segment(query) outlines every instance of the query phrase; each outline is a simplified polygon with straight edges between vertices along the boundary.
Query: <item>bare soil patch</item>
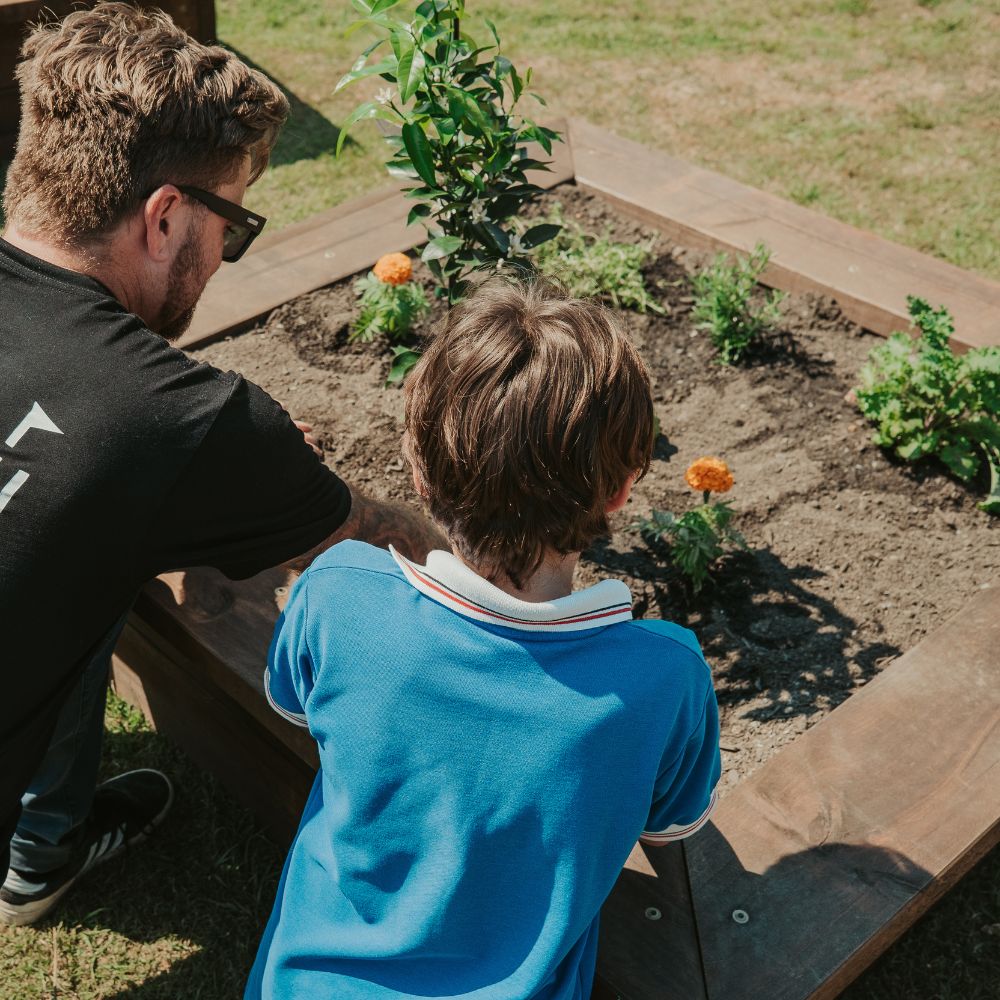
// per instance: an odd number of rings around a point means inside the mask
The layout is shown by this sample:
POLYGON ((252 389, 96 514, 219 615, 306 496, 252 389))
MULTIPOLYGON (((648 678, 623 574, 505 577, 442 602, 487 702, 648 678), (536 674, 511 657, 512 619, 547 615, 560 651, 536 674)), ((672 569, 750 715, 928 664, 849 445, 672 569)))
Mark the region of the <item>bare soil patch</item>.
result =
MULTIPOLYGON (((786 299, 781 331, 741 368, 718 366, 707 336, 692 327, 689 271, 704 261, 570 185, 546 196, 561 203, 567 218, 622 240, 657 239, 646 277, 667 314, 623 315, 650 369, 661 429, 652 468, 613 525, 613 534, 586 551, 577 577, 579 587, 609 576, 623 579, 632 589, 637 616, 670 618, 695 630, 713 670, 722 714, 725 784, 730 786, 819 719, 1000 575, 1000 523, 975 508, 985 484, 967 490, 933 462, 915 469, 901 465, 870 442, 870 431, 845 398, 877 337, 846 322, 833 302, 809 296, 786 299), (729 557, 712 585, 693 596, 664 555, 644 543, 633 523, 656 508, 681 512, 698 501, 682 480, 688 463, 707 453, 727 459, 737 478, 731 498, 751 551, 729 557)), ((325 442, 328 464, 345 479, 379 498, 416 501, 400 452, 402 393, 382 388, 391 355, 389 343, 352 344, 346 339, 356 300, 348 281, 284 304, 254 330, 195 352, 205 361, 241 372, 280 399, 296 417, 312 421, 325 442)), ((435 315, 420 333, 430 336, 435 315)))

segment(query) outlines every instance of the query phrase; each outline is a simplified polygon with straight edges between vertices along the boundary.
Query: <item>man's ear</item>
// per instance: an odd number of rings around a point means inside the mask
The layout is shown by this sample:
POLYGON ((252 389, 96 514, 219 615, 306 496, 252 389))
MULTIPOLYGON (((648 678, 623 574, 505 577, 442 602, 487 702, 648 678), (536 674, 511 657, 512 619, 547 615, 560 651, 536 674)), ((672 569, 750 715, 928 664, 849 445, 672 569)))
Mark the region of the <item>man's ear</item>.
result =
POLYGON ((628 478, 619 491, 608 500, 606 507, 606 513, 610 514, 623 508, 630 498, 631 492, 636 480, 637 475, 633 473, 628 478))
POLYGON ((160 186, 146 201, 143 210, 143 220, 145 228, 145 246, 150 258, 159 263, 168 263, 172 258, 171 248, 176 249, 176 245, 182 231, 183 197, 180 191, 173 185, 160 186))

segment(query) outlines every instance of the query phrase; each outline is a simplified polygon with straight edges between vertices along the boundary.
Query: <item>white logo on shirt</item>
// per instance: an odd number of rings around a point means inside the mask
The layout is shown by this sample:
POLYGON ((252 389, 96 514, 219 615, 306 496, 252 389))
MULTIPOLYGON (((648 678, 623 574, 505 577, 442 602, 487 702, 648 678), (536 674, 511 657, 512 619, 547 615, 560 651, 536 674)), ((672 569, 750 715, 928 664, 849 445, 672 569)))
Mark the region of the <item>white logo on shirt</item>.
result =
MULTIPOLYGON (((28 413, 4 442, 7 447, 14 447, 31 430, 42 430, 62 435, 63 431, 54 423, 36 401, 28 413)), ((8 482, 0 490, 0 512, 2 512, 15 494, 29 478, 29 473, 23 470, 17 470, 8 482)), ((4 461, 0 456, 0 462, 4 461)))

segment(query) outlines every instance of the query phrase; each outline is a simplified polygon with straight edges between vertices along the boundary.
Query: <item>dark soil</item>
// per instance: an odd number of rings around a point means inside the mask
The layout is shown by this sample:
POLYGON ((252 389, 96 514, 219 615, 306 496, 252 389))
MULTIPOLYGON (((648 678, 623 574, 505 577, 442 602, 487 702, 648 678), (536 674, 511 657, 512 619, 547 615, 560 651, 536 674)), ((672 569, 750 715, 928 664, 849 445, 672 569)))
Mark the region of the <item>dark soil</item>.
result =
MULTIPOLYGON (((615 517, 613 534, 586 551, 577 576, 579 587, 612 575, 631 587, 637 616, 670 618, 694 629, 713 668, 723 723, 724 787, 749 772, 844 699, 1000 575, 1000 521, 976 509, 986 483, 967 489, 934 464, 910 469, 871 444, 870 431, 846 396, 877 337, 845 321, 833 301, 795 296, 785 300, 781 331, 741 367, 718 366, 708 336, 692 328, 689 272, 706 258, 678 249, 601 201, 566 185, 555 192, 567 218, 622 240, 657 239, 646 279, 667 311, 665 315, 625 313, 625 319, 650 369, 661 431, 650 473, 637 486, 627 509, 615 517), (633 524, 655 508, 680 513, 699 502, 682 478, 689 462, 705 454, 726 459, 737 479, 729 498, 751 550, 729 557, 699 596, 690 593, 661 551, 648 547, 633 524)), ((280 306, 258 329, 196 352, 205 361, 242 372, 281 400, 296 417, 313 422, 326 444, 328 465, 375 497, 416 501, 400 452, 402 393, 382 388, 391 355, 389 343, 349 344, 346 336, 356 300, 348 281, 280 306)))

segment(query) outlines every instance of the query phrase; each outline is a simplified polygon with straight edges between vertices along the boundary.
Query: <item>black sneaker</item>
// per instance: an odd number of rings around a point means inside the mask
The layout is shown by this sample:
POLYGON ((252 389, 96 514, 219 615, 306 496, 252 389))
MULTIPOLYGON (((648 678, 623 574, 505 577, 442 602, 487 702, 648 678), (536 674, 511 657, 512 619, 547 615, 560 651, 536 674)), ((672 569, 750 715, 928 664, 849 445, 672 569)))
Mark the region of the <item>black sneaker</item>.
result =
POLYGON ((84 828, 76 856, 63 867, 44 874, 24 873, 11 868, 0 891, 0 924, 19 926, 31 924, 45 916, 78 879, 97 865, 118 855, 126 848, 138 844, 163 820, 173 800, 173 788, 167 776, 157 770, 139 769, 122 774, 98 786, 90 814, 84 828))

